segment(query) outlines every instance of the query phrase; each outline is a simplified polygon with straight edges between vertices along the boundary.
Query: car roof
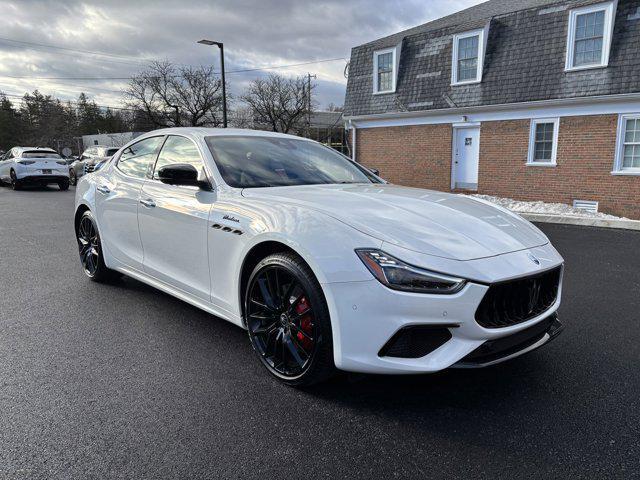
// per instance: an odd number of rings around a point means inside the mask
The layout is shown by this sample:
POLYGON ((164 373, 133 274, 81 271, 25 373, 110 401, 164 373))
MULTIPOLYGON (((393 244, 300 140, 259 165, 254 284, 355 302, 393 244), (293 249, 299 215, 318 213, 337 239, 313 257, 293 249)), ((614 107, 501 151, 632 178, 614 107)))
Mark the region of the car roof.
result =
POLYGON ((51 153, 57 153, 54 149, 46 147, 14 147, 14 148, 17 153, 21 153, 27 151, 39 151, 51 153))
POLYGON ((311 140, 293 135, 267 131, 246 129, 226 128, 187 127, 172 127, 145 133, 144 136, 134 138, 132 144, 137 140, 147 137, 158 135, 180 134, 185 135, 189 135, 201 138, 212 136, 237 136, 256 137, 279 138, 287 138, 307 141, 311 140))

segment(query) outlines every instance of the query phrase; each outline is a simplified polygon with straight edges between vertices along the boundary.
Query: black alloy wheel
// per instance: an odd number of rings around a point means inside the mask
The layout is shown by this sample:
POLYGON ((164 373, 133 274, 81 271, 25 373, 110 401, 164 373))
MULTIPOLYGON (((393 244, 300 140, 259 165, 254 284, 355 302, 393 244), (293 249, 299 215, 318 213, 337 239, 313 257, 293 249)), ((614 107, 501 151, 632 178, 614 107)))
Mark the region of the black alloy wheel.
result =
POLYGON ((288 384, 299 386, 306 386, 326 379, 333 371, 330 318, 321 288, 308 266, 293 254, 275 254, 261 261, 255 269, 249 281, 245 297, 245 319, 251 343, 263 364, 272 374, 288 384))
POLYGON ((113 280, 121 276, 119 272, 110 269, 106 267, 103 257, 100 237, 95 220, 90 211, 85 211, 79 221, 76 230, 79 253, 81 263, 84 273, 92 280, 98 282, 113 280))
POLYGON ((78 239, 80 259, 86 275, 90 277, 94 277, 98 269, 99 265, 100 249, 98 232, 91 217, 85 214, 80 221, 78 228, 78 239))
POLYGON ((22 186, 20 182, 17 178, 16 174, 14 170, 11 170, 10 173, 11 184, 11 188, 14 190, 20 190, 22 186))

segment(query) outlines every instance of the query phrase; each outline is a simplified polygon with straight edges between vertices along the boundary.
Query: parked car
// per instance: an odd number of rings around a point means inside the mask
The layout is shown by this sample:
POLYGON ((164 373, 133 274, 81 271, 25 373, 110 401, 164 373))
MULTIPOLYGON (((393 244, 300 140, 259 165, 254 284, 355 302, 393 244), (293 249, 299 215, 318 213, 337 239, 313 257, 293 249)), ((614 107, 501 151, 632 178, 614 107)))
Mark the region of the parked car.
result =
POLYGON ((92 171, 95 172, 99 171, 108 161, 109 160, 108 158, 100 161, 94 165, 92 171))
POLYGON ((450 367, 482 367, 514 358, 549 342, 562 330, 556 314, 560 301, 563 260, 540 229, 507 210, 472 197, 392 185, 341 154, 311 140, 275 133, 229 129, 177 128, 151 132, 130 142, 101 170, 80 180, 76 190, 75 227, 83 272, 93 281, 105 281, 124 273, 248 330, 248 337, 260 361, 272 375, 291 385, 307 385, 327 379, 335 369, 382 374, 435 372, 450 367))
POLYGON ((61 190, 69 190, 69 174, 67 164, 58 153, 51 149, 36 147, 14 147, 1 158, 0 165, 0 182, 10 183, 14 190, 18 190, 27 185, 40 185, 57 184, 61 190))
POLYGON ((93 171, 95 165, 102 160, 110 158, 118 151, 119 147, 95 146, 85 150, 81 156, 76 162, 72 163, 69 170, 70 182, 73 186, 77 184, 77 180, 85 174, 93 171))

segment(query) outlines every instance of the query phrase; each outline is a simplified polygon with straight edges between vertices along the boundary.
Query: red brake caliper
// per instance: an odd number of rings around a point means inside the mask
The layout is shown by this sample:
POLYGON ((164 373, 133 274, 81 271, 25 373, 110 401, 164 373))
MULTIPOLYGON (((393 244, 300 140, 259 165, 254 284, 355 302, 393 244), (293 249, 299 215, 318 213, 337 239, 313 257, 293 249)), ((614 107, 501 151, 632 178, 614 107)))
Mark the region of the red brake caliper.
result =
MULTIPOLYGON (((312 330, 311 315, 308 313, 300 318, 300 327, 310 338, 312 335, 312 330)), ((298 302, 295 308, 296 313, 300 315, 306 313, 310 308, 306 296, 303 296, 298 302)), ((303 335, 301 332, 297 332, 296 337, 304 349, 308 351, 312 348, 313 342, 303 335)))

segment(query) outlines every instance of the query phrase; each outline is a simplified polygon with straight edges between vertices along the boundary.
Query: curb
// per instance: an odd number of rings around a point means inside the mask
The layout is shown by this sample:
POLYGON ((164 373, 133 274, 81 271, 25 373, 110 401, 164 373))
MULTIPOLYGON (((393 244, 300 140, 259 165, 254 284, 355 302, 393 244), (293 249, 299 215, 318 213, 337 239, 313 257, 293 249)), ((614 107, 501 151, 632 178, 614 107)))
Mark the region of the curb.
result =
POLYGON ((617 220, 583 217, 578 217, 558 215, 520 212, 514 212, 528 220, 533 222, 550 223, 574 225, 586 226, 616 229, 622 229, 640 231, 640 221, 634 220, 617 220))

